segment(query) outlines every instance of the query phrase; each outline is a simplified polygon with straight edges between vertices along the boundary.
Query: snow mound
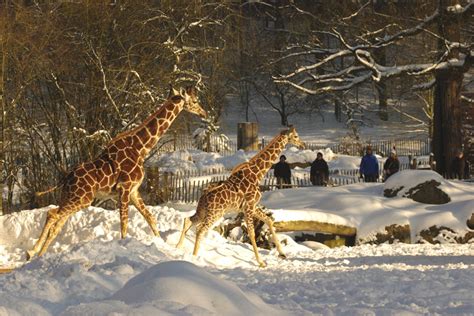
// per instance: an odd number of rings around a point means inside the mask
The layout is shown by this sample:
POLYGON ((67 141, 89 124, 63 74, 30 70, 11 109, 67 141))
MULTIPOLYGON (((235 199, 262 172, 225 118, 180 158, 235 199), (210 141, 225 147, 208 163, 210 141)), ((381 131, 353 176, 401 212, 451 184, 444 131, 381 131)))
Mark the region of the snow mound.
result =
MULTIPOLYGON (((324 149, 316 150, 305 149, 301 150, 296 147, 289 147, 281 153, 286 156, 288 163, 295 163, 299 162, 300 163, 311 162, 315 160, 318 152, 320 152, 323 154, 323 158, 327 161, 333 160, 336 155, 328 148, 324 149)), ((279 160, 277 158, 276 162, 279 160)))
POLYGON ((259 297, 252 293, 245 293, 235 284, 213 275, 191 263, 184 261, 167 261, 153 266, 132 278, 107 301, 97 302, 70 307, 64 313, 70 315, 81 315, 88 314, 95 309, 104 312, 104 304, 109 312, 126 310, 133 311, 163 313, 162 312, 198 315, 270 315, 284 315, 284 313, 277 311, 262 301, 259 297))
POLYGON ((160 167, 161 170, 167 172, 175 172, 179 170, 196 171, 197 169, 192 157, 191 153, 186 150, 180 150, 160 155, 158 159, 148 162, 151 164, 155 164, 160 167))
POLYGON ((440 175, 435 172, 431 171, 404 170, 395 174, 387 180, 384 186, 384 196, 389 198, 397 196, 406 197, 418 202, 428 204, 445 204, 451 201, 450 196, 441 187, 449 188, 449 182, 443 179, 440 175))
MULTIPOLYGON (((223 156, 218 153, 210 153, 199 150, 179 150, 168 153, 163 153, 158 157, 151 158, 146 165, 156 165, 163 171, 175 173, 187 171, 201 171, 218 170, 222 169, 231 170, 236 166, 251 159, 258 151, 247 151, 239 150, 231 155, 223 156)), ((315 160, 318 152, 322 153, 324 158, 328 163, 331 169, 358 169, 361 157, 334 154, 330 148, 315 150, 311 150, 307 149, 301 150, 295 147, 288 146, 281 154, 287 156, 287 163, 310 163, 315 160)), ((278 156, 273 163, 278 162, 279 158, 278 156)))
POLYGON ((347 170, 359 169, 361 158, 361 157, 345 155, 334 155, 331 160, 326 159, 326 155, 322 156, 328 163, 329 168, 332 169, 349 169, 347 170))
MULTIPOLYGON (((70 250, 71 246, 96 240, 103 242, 120 239, 120 219, 118 210, 107 210, 91 206, 72 215, 50 247, 47 253, 56 253, 70 250)), ((48 210, 56 206, 50 206, 33 210, 25 210, 0 217, 0 266, 15 266, 24 261, 26 251, 32 248, 39 237, 45 223, 48 210)), ((148 208, 152 215, 156 217, 158 224, 158 228, 162 233, 180 227, 183 216, 189 216, 186 212, 182 212, 166 206, 152 206, 148 208)), ((130 207, 129 214, 128 236, 141 240, 147 240, 155 238, 144 218, 135 207, 130 207)))
POLYGON ((397 196, 405 196, 411 188, 413 188, 420 184, 434 180, 440 183, 442 187, 450 187, 449 182, 444 179, 441 175, 433 171, 429 170, 403 170, 396 173, 388 179, 384 184, 384 190, 397 190, 397 196))
POLYGON ((246 152, 242 150, 237 150, 233 155, 217 158, 217 162, 223 165, 226 169, 230 170, 232 169, 239 164, 247 161, 252 157, 255 152, 246 152))

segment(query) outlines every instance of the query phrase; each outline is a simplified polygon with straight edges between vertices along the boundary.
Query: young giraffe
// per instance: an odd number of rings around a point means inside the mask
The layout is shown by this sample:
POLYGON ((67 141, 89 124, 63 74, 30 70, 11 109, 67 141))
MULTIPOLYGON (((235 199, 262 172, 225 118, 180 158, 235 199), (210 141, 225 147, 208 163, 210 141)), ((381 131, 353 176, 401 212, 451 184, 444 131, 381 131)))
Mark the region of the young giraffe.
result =
POLYGON ((42 193, 47 193, 61 186, 62 192, 59 207, 52 209, 48 212, 47 219, 39 239, 32 250, 27 252, 27 260, 37 254, 41 255, 46 251, 50 244, 58 234, 69 217, 74 213, 89 206, 96 197, 104 197, 118 194, 120 205, 121 238, 125 238, 127 233, 128 215, 128 208, 130 200, 144 217, 155 235, 159 236, 155 219, 145 206, 138 189, 144 178, 144 160, 150 151, 157 143, 161 136, 165 133, 181 111, 185 110, 205 118, 208 116, 199 103, 194 88, 188 88, 179 90, 171 89, 169 98, 158 110, 151 115, 139 126, 129 131, 123 132, 110 141, 103 152, 95 160, 83 163, 75 167, 73 171, 69 173, 61 184, 42 193))
POLYGON ((285 147, 288 142, 301 147, 304 146, 294 128, 290 127, 288 130, 284 130, 277 136, 263 149, 250 160, 235 167, 228 179, 205 190, 199 200, 196 212, 193 216, 184 220, 183 229, 177 247, 181 247, 184 241, 187 232, 195 223, 196 227, 196 238, 194 248, 193 255, 197 255, 201 239, 217 220, 221 218, 226 212, 239 210, 244 212, 248 232, 258 264, 262 267, 266 265, 260 258, 255 240, 254 225, 253 220, 257 219, 261 220, 268 225, 274 242, 281 257, 285 257, 273 226, 273 222, 258 205, 261 197, 261 193, 259 187, 261 180, 285 147))

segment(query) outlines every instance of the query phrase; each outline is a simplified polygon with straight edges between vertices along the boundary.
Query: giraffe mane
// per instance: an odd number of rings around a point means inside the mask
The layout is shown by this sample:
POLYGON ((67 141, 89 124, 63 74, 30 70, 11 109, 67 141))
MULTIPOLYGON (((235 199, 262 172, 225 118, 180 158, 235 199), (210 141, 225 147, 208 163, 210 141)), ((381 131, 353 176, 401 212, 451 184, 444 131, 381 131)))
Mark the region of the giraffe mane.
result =
POLYGON ((278 142, 281 136, 288 135, 289 130, 283 130, 276 136, 262 149, 253 157, 249 160, 249 164, 250 162, 254 162, 257 158, 258 160, 259 155, 265 152, 266 151, 277 142, 278 142))
POLYGON ((236 166, 232 169, 231 174, 233 174, 240 170, 247 165, 248 165, 248 162, 245 162, 241 163, 236 166))
POLYGON ((203 190, 203 193, 206 193, 217 189, 221 187, 225 182, 226 181, 219 181, 217 182, 213 182, 209 183, 207 187, 203 190))
MULTIPOLYGON (((112 142, 124 137, 126 137, 133 134, 139 130, 142 126, 147 125, 150 121, 156 117, 158 113, 159 113, 164 109, 171 103, 176 103, 178 102, 174 102, 173 98, 169 98, 171 99, 166 100, 157 110, 150 115, 139 125, 129 130, 121 132, 114 137, 110 142, 112 142)), ((181 96, 180 99, 181 101, 181 96)))

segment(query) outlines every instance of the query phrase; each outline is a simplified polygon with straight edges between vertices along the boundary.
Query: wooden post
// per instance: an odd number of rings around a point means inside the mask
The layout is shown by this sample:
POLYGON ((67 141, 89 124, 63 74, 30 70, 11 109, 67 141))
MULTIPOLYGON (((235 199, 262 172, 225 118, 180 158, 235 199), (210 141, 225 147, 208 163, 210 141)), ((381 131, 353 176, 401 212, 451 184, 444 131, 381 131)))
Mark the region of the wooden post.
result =
POLYGON ((4 185, 2 184, 0 184, 0 191, 1 189, 0 194, 0 216, 3 215, 4 215, 3 208, 3 189, 4 185))
POLYGON ((243 149, 244 151, 259 150, 258 143, 258 127, 257 123, 253 122, 246 122, 242 123, 238 123, 237 140, 237 149, 243 149))
POLYGON ((175 152, 177 149, 177 133, 175 130, 173 133, 173 146, 175 152))

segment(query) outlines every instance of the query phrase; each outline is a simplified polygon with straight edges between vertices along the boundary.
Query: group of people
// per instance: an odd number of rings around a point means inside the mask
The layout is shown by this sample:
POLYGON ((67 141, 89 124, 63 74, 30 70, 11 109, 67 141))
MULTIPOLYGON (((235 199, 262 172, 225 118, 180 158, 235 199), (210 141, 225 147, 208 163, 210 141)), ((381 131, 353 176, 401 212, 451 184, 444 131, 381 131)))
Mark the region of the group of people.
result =
MULTIPOLYGON (((379 163, 377 158, 373 153, 371 146, 367 146, 365 153, 361 160, 359 170, 360 178, 364 178, 364 182, 376 182, 379 178, 379 163)), ((321 152, 318 152, 316 159, 312 162, 310 172, 310 180, 313 185, 318 186, 327 186, 329 181, 329 167, 321 152)), ((279 162, 274 167, 274 175, 277 180, 277 184, 279 188, 291 187, 291 170, 290 166, 286 161, 286 156, 282 155, 279 162)), ((463 152, 459 150, 451 165, 451 172, 450 177, 458 179, 465 179, 469 178, 469 163, 465 158, 463 152)), ((400 162, 394 147, 390 153, 383 166, 383 181, 385 181, 391 176, 400 170, 400 162)))
MULTIPOLYGON (((369 145, 366 149, 366 153, 362 158, 360 165, 360 177, 364 179, 365 182, 376 182, 379 177, 379 164, 377 158, 372 152, 372 149, 369 145)), ((310 180, 313 185, 318 186, 327 186, 329 182, 329 167, 321 152, 318 152, 316 159, 312 162, 310 170, 310 180)), ((274 167, 274 175, 277 180, 278 187, 282 188, 291 186, 291 170, 290 166, 286 161, 286 156, 282 155, 279 162, 274 167)), ((399 171, 400 164, 395 151, 394 148, 391 152, 390 156, 383 165, 384 180, 388 179, 390 176, 399 171)))
MULTIPOLYGON (((379 175, 379 163, 377 157, 373 154, 371 146, 367 146, 366 149, 365 155, 362 157, 359 170, 360 178, 364 178, 364 182, 377 182, 379 175)), ((385 162, 383 166, 383 179, 384 181, 394 174, 400 170, 400 164, 395 148, 393 148, 390 153, 390 155, 385 162)))
MULTIPOLYGON (((316 158, 311 165, 310 176, 310 180, 313 185, 322 186, 327 186, 329 178, 329 168, 327 162, 323 158, 323 154, 319 151, 316 158)), ((290 165, 285 161, 287 160, 285 155, 282 155, 279 162, 274 165, 274 175, 277 180, 277 186, 280 188, 291 187, 291 170, 290 165)))

